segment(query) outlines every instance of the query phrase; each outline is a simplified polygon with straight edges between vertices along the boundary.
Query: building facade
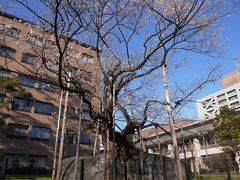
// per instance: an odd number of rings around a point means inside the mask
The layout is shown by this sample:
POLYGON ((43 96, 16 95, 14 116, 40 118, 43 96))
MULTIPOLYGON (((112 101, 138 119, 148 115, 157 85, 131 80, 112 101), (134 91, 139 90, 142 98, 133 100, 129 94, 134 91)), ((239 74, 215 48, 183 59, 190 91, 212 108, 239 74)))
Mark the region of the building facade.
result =
MULTIPOLYGON (((212 162, 216 155, 217 159, 222 160, 223 154, 223 147, 219 146, 216 141, 214 134, 213 120, 211 119, 203 121, 194 121, 183 119, 179 119, 175 121, 176 134, 178 143, 179 153, 180 158, 184 161, 185 157, 188 162, 190 162, 191 166, 192 172, 194 172, 194 168, 198 173, 202 169, 207 170, 211 170, 215 168, 220 168, 213 166, 217 166, 217 162, 212 162)), ((154 129, 150 129, 142 133, 144 138, 145 145, 148 153, 152 153, 159 154, 158 141, 157 134, 161 145, 161 154, 170 157, 174 157, 171 137, 165 132, 158 128, 157 133, 154 129)), ((240 170, 240 149, 236 154, 236 162, 240 170)), ((161 126, 169 132, 169 125, 163 125, 161 126)), ((221 165, 225 168, 222 161, 221 160, 221 165)))
POLYGON ((204 120, 214 118, 217 113, 218 115, 220 107, 226 106, 230 108, 233 108, 240 111, 240 70, 238 70, 225 76, 221 79, 221 84, 222 82, 223 89, 214 93, 197 100, 197 104, 196 102, 198 114, 200 120, 204 120))
MULTIPOLYGON (((26 98, 17 96, 8 97, 8 94, 1 94, 1 99, 10 98, 10 102, 9 110, 5 109, 1 109, 1 114, 5 114, 4 123, 4 131, 0 138, 0 167, 3 171, 6 169, 31 166, 51 169, 55 142, 60 95, 60 91, 56 84, 52 84, 39 79, 40 75, 45 76, 45 79, 56 78, 56 74, 58 66, 56 62, 56 46, 50 33, 25 20, 0 12, 0 76, 8 76, 17 78, 26 91, 31 93, 32 97, 26 98), (39 53, 43 51, 46 53, 47 61, 44 66, 41 63, 39 53)), ((94 48, 80 43, 76 41, 71 41, 68 53, 68 66, 74 67, 75 73, 81 69, 79 75, 85 84, 90 84, 96 88, 95 96, 98 97, 99 85, 99 69, 96 60, 96 54, 94 48)), ((80 104, 76 95, 72 93, 68 104, 67 117, 68 121, 64 151, 64 157, 74 156, 75 152, 76 137, 74 133, 79 115, 80 104)), ((92 154, 94 137, 92 131, 86 130, 81 133, 80 145, 80 156, 88 156, 92 154)), ((91 125, 91 120, 87 106, 83 104, 83 123, 91 125)), ((91 100, 96 110, 100 107, 98 99, 93 97, 91 100)))

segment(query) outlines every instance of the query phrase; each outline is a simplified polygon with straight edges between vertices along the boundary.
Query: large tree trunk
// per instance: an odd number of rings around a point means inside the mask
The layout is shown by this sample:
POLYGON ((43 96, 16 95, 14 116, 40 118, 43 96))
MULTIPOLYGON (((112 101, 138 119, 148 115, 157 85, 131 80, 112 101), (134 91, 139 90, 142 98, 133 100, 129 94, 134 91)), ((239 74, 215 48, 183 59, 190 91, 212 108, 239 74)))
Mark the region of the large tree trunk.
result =
POLYGON ((164 64, 162 67, 162 77, 164 84, 165 98, 167 105, 168 118, 170 127, 172 141, 173 145, 174 155, 175 163, 175 167, 178 179, 179 180, 183 180, 183 176, 182 175, 180 161, 178 148, 176 135, 174 126, 173 113, 172 107, 171 104, 169 95, 168 82, 166 76, 166 68, 164 64))

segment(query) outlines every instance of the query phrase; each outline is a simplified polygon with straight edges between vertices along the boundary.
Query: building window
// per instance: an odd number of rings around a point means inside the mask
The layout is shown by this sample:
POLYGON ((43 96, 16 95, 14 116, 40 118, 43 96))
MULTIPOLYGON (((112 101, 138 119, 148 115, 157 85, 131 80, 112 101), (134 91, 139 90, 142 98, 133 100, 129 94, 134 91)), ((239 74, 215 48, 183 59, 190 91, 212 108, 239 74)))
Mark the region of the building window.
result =
POLYGON ((59 66, 58 65, 57 63, 53 63, 52 61, 48 61, 47 60, 46 65, 49 69, 53 71, 57 71, 59 66))
POLYGON ((235 95, 233 96, 232 96, 228 98, 230 102, 231 101, 238 99, 238 97, 239 96, 235 95))
POLYGON ((230 107, 234 108, 239 106, 239 101, 233 103, 232 104, 231 102, 230 107))
POLYGON ((16 38, 18 39, 20 35, 21 30, 18 29, 13 27, 9 27, 8 25, 4 24, 0 24, 0 34, 6 35, 11 37, 16 38))
POLYGON ((25 63, 33 65, 34 64, 36 60, 36 56, 33 55, 28 53, 23 53, 21 61, 25 63))
MULTIPOLYGON (((83 110, 82 113, 82 119, 85 120, 91 120, 90 114, 89 111, 85 110, 83 110)), ((77 114, 79 119, 80 115, 80 111, 79 109, 77 113, 79 114, 77 114)))
POLYGON ((56 43, 54 41, 48 40, 47 40, 45 44, 45 47, 52 50, 53 51, 57 51, 58 48, 57 47, 56 43))
POLYGON ((33 102, 32 100, 16 97, 14 97, 12 103, 12 109, 16 110, 20 110, 24 111, 31 112, 33 102))
POLYGON ((53 85, 45 83, 35 79, 32 77, 24 75, 19 74, 18 77, 19 80, 22 85, 32 87, 39 89, 43 91, 45 90, 46 91, 54 92, 56 87, 53 86, 53 85))
POLYGON ((38 127, 32 127, 31 137, 32 139, 36 139, 49 140, 50 138, 50 128, 38 127))
POLYGON ((218 102, 220 106, 221 105, 222 105, 228 102, 227 101, 226 99, 223 99, 218 102))
POLYGON ((83 61, 85 62, 92 63, 93 59, 93 56, 87 55, 89 54, 81 53, 79 58, 83 61))
POLYGON ((0 45, 0 56, 8 58, 15 58, 16 52, 17 51, 13 49, 5 46, 0 45))
POLYGON ((5 158, 8 159, 8 163, 7 164, 6 169, 13 168, 25 167, 26 163, 25 158, 26 160, 26 156, 23 154, 7 154, 6 153, 5 158))
POLYGON ((49 115, 52 115, 53 111, 53 104, 49 103, 42 102, 38 101, 36 101, 35 106, 35 111, 33 112, 37 113, 49 115))
MULTIPOLYGON (((73 143, 74 134, 71 134, 67 131, 65 131, 64 136, 64 142, 73 143)), ((59 133, 58 140, 60 143, 62 135, 61 132, 62 134, 62 129, 59 129, 59 133)))
POLYGON ((0 69, 0 76, 2 76, 9 77, 11 74, 12 73, 8 70, 4 69, 0 69))
POLYGON ((232 90, 227 92, 228 97, 233 96, 236 94, 236 90, 234 89, 232 90))
POLYGON ((10 136, 17 136, 24 137, 28 136, 28 127, 27 125, 11 124, 9 122, 7 129, 7 135, 10 136))
POLYGON ((43 43, 43 38, 39 37, 35 35, 33 35, 29 33, 28 34, 26 40, 26 42, 36 45, 41 47, 43 43))
MULTIPOLYGON (((68 106, 67 111, 66 117, 69 118, 74 118, 75 116, 75 109, 73 108, 69 108, 68 106)), ((64 107, 62 104, 61 111, 61 116, 63 116, 64 112, 64 107)))
POLYGON ((19 74, 18 77, 18 79, 22 85, 27 86, 38 88, 39 88, 40 84, 37 80, 28 76, 23 75, 19 74))
POLYGON ((92 81, 92 73, 90 72, 82 72, 81 77, 83 80, 88 81, 92 81))
POLYGON ((80 136, 80 143, 83 144, 91 144, 91 140, 89 136, 87 134, 83 133, 81 133, 80 136))
POLYGON ((85 53, 80 53, 75 49, 71 47, 69 47, 66 51, 67 56, 71 58, 79 59, 80 60, 88 63, 92 63, 93 59, 93 56, 89 55, 85 53))
POLYGON ((47 156, 33 155, 28 155, 28 167, 31 168, 39 168, 37 167, 47 168, 48 164, 47 165, 48 158, 47 156))

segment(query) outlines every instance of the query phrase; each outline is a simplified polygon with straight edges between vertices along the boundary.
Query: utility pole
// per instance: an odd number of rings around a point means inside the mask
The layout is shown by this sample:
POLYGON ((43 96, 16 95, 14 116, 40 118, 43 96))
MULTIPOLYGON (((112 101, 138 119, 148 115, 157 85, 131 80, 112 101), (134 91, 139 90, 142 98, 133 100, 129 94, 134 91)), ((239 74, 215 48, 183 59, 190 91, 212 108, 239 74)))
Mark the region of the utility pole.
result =
POLYGON ((180 161, 178 148, 176 134, 174 126, 173 111, 170 100, 169 92, 168 83, 166 75, 166 64, 163 64, 162 67, 162 77, 164 84, 165 99, 167 104, 168 121, 169 121, 170 128, 172 140, 174 153, 175 167, 178 179, 179 180, 183 180, 183 178, 181 170, 181 166, 180 161))
POLYGON ((58 118, 57 123, 56 137, 55 139, 54 154, 53 166, 52 179, 53 180, 55 179, 56 172, 57 162, 57 157, 58 143, 59 135, 59 131, 61 116, 62 103, 63 95, 63 90, 61 90, 61 92, 59 104, 58 118))
MULTIPOLYGON (((62 161, 63 153, 64 141, 65 137, 66 121, 67 108, 68 104, 68 99, 69 93, 70 92, 66 91, 65 100, 64 107, 63 122, 62 121, 61 136, 60 147, 59 152, 58 165, 56 177, 56 180, 60 180, 61 172, 62 161)), ((70 85, 69 81, 67 84, 67 87, 71 86, 70 85)), ((72 73, 69 73, 69 78, 71 74, 72 73)))
POLYGON ((79 120, 78 127, 77 138, 76 153, 75 167, 74 176, 74 180, 77 180, 77 174, 79 159, 79 150, 80 142, 81 128, 82 114, 83 98, 81 94, 80 99, 80 111, 79 120))

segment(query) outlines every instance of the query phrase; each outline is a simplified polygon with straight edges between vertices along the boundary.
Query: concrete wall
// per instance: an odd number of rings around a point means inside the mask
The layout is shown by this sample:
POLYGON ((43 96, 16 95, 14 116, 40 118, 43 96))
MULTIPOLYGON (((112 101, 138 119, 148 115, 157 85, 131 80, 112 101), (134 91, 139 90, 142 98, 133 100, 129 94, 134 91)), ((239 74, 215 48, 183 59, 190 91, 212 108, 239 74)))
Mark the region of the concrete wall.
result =
POLYGON ((237 69, 237 70, 221 78, 221 83, 224 88, 226 88, 232 85, 236 84, 240 82, 240 69, 237 69))
MULTIPOLYGON (((168 157, 163 158, 164 169, 160 164, 160 160, 159 155, 147 154, 143 156, 143 170, 141 173, 141 164, 139 156, 135 156, 129 160, 125 165, 122 163, 117 162, 116 173, 116 180, 140 180, 138 179, 146 180, 150 180, 148 179, 155 180, 177 180, 177 178, 174 169, 174 163, 173 159, 168 157)), ((79 168, 78 175, 77 179, 86 180, 94 179, 99 180, 104 180, 104 155, 99 155, 101 156, 96 156, 83 159, 80 160, 78 170, 79 168)), ((63 164, 62 175, 61 180, 69 180, 73 179, 74 175, 75 158, 71 157, 64 160, 63 164)), ((186 177, 185 168, 184 164, 182 162, 182 171, 184 175, 184 179, 192 179, 186 177)))

